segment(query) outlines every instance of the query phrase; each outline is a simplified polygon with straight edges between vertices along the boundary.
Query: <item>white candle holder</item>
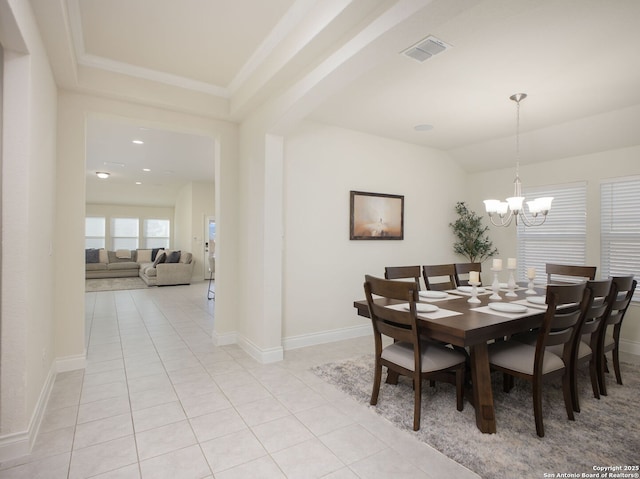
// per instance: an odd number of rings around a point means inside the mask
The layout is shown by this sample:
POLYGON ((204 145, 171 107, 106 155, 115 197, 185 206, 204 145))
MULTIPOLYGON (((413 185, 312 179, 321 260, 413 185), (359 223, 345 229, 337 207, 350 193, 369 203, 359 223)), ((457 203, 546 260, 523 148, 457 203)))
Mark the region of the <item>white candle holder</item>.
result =
POLYGON ((469 281, 469 283, 472 287, 471 292, 471 296, 468 300, 467 302, 469 303, 476 304, 482 302, 477 298, 478 288, 477 290, 478 286, 482 283, 478 282, 475 282, 469 281))
POLYGON ((509 279, 507 284, 508 290, 508 291, 505 296, 512 297, 517 297, 517 295, 515 292, 516 284, 515 280, 514 275, 515 268, 509 268, 509 279))
POLYGON ((530 295, 534 295, 538 293, 534 290, 534 283, 532 279, 530 279, 528 283, 528 288, 525 292, 525 294, 530 295))
POLYGON ((498 277, 498 272, 502 270, 491 268, 494 273, 494 277, 492 285, 493 294, 489 297, 489 299, 494 300, 502 300, 502 297, 499 295, 500 285, 498 277))

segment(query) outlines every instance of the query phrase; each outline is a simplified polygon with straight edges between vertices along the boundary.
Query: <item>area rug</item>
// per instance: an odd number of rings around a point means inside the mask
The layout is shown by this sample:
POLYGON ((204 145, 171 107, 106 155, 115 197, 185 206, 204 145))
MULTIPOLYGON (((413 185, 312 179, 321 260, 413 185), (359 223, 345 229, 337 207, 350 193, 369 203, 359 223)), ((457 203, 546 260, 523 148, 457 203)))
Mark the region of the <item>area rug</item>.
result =
MULTIPOLYGON (((593 398, 590 382, 587 375, 580 375, 580 392, 581 412, 576 414, 576 421, 568 421, 560 385, 553 381, 545 382, 543 401, 544 439, 536 435, 530 385, 525 381, 516 380, 514 389, 508 394, 502 392, 502 376, 496 372, 492 377, 497 426, 497 434, 482 434, 475 426, 475 410, 465 398, 464 412, 457 412, 455 405, 455 389, 451 384, 437 383, 434 388, 424 385, 420 431, 413 432, 413 393, 410 381, 402 377, 396 386, 385 384, 386 371, 383 367, 383 381, 377 406, 369 406, 373 377, 373 355, 360 358, 327 364, 311 369, 315 374, 334 385, 391 422, 484 478, 605 477, 601 472, 599 476, 581 475, 597 473, 594 467, 617 466, 637 466, 640 459, 640 408, 637 403, 640 390, 640 366, 626 363, 621 364, 624 386, 616 384, 612 374, 607 375, 608 395, 599 400, 593 398), (558 474, 578 474, 562 476, 558 474)), ((637 473, 634 469, 625 472, 637 473)))
POLYGON ((90 292, 109 291, 124 290, 145 289, 148 287, 142 279, 138 277, 127 277, 123 278, 110 278, 88 279, 85 280, 85 291, 90 292))

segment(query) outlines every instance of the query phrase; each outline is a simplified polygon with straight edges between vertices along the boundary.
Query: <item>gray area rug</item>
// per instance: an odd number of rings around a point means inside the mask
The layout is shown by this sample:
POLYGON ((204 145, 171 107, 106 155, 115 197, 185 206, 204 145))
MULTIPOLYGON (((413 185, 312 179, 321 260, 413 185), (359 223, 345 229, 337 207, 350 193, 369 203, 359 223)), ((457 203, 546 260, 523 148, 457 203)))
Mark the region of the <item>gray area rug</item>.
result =
POLYGON ((144 289, 148 288, 145 282, 139 277, 127 277, 123 278, 110 278, 88 279, 85 280, 85 292, 91 292, 108 291, 125 290, 144 289))
POLYGON ((327 364, 311 369, 314 373, 375 411, 395 425, 485 478, 528 478, 557 477, 559 473, 579 474, 565 477, 595 477, 582 475, 596 472, 593 466, 637 466, 640 461, 640 444, 638 396, 640 392, 640 366, 625 363, 621 365, 624 386, 616 384, 612 373, 607 375, 608 396, 598 400, 593 397, 588 376, 584 374, 580 377, 581 413, 576 413, 576 420, 572 422, 567 419, 560 383, 553 380, 545 383, 543 402, 545 437, 540 439, 536 434, 530 385, 526 382, 517 380, 510 394, 502 393, 502 375, 495 372, 492 377, 498 434, 482 434, 475 425, 475 410, 465 398, 464 412, 456 411, 454 385, 439 382, 434 389, 424 384, 422 407, 421 430, 413 432, 413 393, 410 381, 402 377, 396 386, 385 384, 387 368, 383 368, 383 381, 377 406, 369 406, 373 377, 373 355, 360 358, 327 364))

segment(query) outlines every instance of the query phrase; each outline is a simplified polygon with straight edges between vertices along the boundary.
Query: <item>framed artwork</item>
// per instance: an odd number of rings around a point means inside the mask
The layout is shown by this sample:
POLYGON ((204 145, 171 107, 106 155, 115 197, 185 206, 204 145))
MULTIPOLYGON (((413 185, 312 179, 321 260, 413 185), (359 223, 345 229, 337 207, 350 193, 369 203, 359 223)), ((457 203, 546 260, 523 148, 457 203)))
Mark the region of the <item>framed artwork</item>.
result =
POLYGON ((350 240, 403 240, 404 228, 404 196, 368 192, 350 191, 350 240))

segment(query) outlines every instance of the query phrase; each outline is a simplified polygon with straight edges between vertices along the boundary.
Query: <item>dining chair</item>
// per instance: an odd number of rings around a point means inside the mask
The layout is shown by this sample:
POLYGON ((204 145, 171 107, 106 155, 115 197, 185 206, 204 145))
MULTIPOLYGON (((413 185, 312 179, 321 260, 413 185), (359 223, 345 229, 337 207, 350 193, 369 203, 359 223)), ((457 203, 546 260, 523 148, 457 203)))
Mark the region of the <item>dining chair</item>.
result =
POLYGON ((597 355, 598 382, 601 394, 607 396, 605 376, 606 357, 605 354, 610 351, 612 352, 613 365, 616 377, 617 383, 623 385, 620 369, 619 356, 619 345, 621 325, 634 294, 637 284, 633 276, 615 276, 611 278, 613 283, 612 287, 615 291, 614 298, 611 303, 606 318, 606 322, 600 333, 599 344, 601 353, 597 355))
POLYGON ((439 265, 424 265, 422 268, 426 290, 435 290, 439 291, 455 289, 456 287, 455 272, 455 268, 454 264, 443 264, 439 265), (441 281, 444 277, 448 277, 448 280, 441 281), (434 279, 439 279, 441 282, 434 281, 434 279))
POLYGON ((391 280, 402 279, 414 279, 420 288, 420 265, 414 266, 407 266, 385 267, 385 279, 391 280))
POLYGON ((590 280, 594 280, 596 273, 596 266, 567 265, 546 263, 547 284, 555 283, 559 284, 571 282, 576 282, 590 280), (552 275, 557 275, 561 277, 558 279, 554 280, 552 275))
POLYGON ((590 293, 588 304, 582 319, 579 333, 576 337, 572 359, 573 363, 570 370, 574 411, 580 412, 578 387, 577 386, 577 371, 584 363, 589 363, 589 373, 594 397, 600 400, 600 390, 598 382, 598 353, 601 349, 599 345, 602 330, 606 327, 606 318, 617 293, 611 278, 604 280, 588 280, 586 286, 590 293))
POLYGON ((456 286, 465 286, 469 285, 469 280, 468 275, 471 271, 475 271, 480 273, 480 282, 482 285, 481 274, 482 270, 481 263, 454 263, 456 286), (460 277, 460 275, 466 275, 466 277, 460 277))
POLYGON ((364 288, 374 333, 375 357, 374 381, 370 404, 377 405, 383 365, 389 371, 412 378, 414 394, 414 418, 413 429, 417 431, 420 427, 422 379, 430 379, 455 381, 456 389, 456 405, 459 412, 463 410, 465 363, 465 355, 442 345, 420 339, 416 306, 418 299, 418 290, 413 282, 388 280, 366 275, 364 288), (395 309, 373 301, 373 294, 389 300, 398 300, 405 305, 395 309), (383 348, 382 340, 383 335, 394 339, 394 342, 383 348))
POLYGON ((514 385, 514 376, 532 382, 532 395, 537 436, 544 437, 544 431, 542 411, 542 385, 543 379, 561 376, 566 413, 569 420, 574 420, 574 414, 571 393, 570 372, 572 341, 575 337, 575 332, 587 304, 590 293, 586 288, 586 282, 577 284, 555 285, 547 286, 546 300, 547 308, 534 345, 523 343, 516 339, 495 342, 489 346, 489 361, 492 369, 503 372, 503 390, 508 393, 514 385), (549 351, 548 346, 561 345, 561 356, 549 351))

